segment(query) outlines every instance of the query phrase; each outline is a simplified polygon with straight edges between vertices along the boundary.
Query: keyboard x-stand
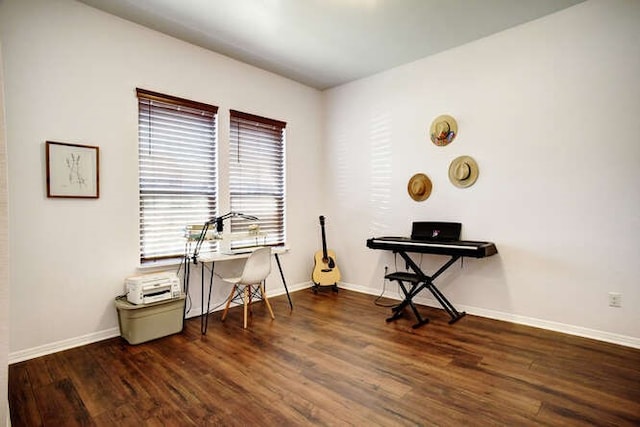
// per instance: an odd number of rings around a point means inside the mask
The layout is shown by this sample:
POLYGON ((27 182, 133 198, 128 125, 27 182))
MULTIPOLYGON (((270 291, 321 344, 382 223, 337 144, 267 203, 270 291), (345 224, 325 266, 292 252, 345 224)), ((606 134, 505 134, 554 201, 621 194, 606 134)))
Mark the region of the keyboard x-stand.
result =
POLYGON ((386 319, 387 322, 393 321, 401 317, 405 308, 409 305, 418 322, 412 326, 414 329, 428 323, 430 319, 422 318, 412 299, 424 289, 428 289, 435 298, 450 316, 450 324, 455 323, 467 313, 458 311, 434 284, 434 280, 438 277, 459 259, 464 256, 482 258, 498 253, 495 245, 490 242, 464 241, 442 242, 431 242, 400 237, 382 237, 367 239, 367 246, 372 249, 390 250, 400 255, 412 272, 397 272, 389 274, 384 278, 393 281, 397 281, 405 297, 403 301, 392 309, 392 316, 386 319), (449 255, 450 259, 431 276, 424 273, 408 254, 408 252, 449 255), (409 288, 405 283, 410 284, 409 288))

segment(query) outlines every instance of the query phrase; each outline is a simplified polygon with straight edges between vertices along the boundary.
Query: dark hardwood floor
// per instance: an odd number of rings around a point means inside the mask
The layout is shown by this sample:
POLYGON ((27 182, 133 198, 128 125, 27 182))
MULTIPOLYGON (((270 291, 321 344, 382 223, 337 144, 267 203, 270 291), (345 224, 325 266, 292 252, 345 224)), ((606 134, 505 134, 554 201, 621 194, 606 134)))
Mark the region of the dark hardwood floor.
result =
POLYGON ((201 336, 199 318, 186 321, 185 332, 132 347, 118 337, 9 366, 9 397, 12 426, 68 426, 79 425, 120 426, 260 425, 269 426, 302 425, 408 425, 509 425, 571 425, 640 426, 640 350, 469 315, 450 326, 445 311, 421 306, 431 323, 413 331, 411 314, 390 324, 384 323, 391 309, 374 305, 374 297, 344 290, 337 293, 306 290, 292 294, 294 309, 291 313, 285 296, 271 299, 277 319, 271 321, 263 304, 257 302, 249 328, 243 331, 241 306, 233 309, 223 324, 219 312, 211 314, 207 336, 201 336))

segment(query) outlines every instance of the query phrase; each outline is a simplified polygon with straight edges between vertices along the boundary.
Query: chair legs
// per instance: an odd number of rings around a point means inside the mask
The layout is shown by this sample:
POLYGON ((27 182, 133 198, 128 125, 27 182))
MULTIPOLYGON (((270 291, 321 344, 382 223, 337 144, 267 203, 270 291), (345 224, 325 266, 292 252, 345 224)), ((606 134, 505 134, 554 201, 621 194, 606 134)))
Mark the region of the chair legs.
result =
POLYGON ((249 290, 250 286, 244 286, 243 300, 244 306, 244 324, 243 326, 246 330, 247 326, 247 318, 248 306, 250 302, 250 294, 249 290))
POLYGON ((235 284, 230 293, 224 310, 220 320, 225 321, 231 303, 237 295, 236 293, 239 286, 243 286, 242 298, 243 300, 243 326, 246 330, 248 323, 249 306, 251 305, 252 290, 251 289, 252 286, 258 286, 262 298, 266 305, 272 319, 275 319, 275 316, 266 294, 263 284, 261 283, 257 285, 241 285, 235 284))
POLYGON ((274 319, 275 319, 275 317, 271 306, 265 292, 264 287, 262 283, 260 283, 259 286, 260 292, 265 303, 270 313, 271 318, 274 319))
POLYGON ((234 283, 234 285, 229 296, 223 313, 220 320, 224 321, 227 315, 230 305, 232 301, 238 285, 234 283))

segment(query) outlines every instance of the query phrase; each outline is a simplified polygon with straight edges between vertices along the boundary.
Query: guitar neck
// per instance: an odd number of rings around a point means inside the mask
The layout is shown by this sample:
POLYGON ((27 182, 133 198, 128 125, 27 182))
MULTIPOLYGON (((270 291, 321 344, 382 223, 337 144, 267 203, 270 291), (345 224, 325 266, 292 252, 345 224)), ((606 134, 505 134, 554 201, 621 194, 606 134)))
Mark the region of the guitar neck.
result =
POLYGON ((321 222, 322 238, 323 258, 323 259, 327 259, 328 258, 326 241, 325 230, 324 226, 324 222, 321 222))

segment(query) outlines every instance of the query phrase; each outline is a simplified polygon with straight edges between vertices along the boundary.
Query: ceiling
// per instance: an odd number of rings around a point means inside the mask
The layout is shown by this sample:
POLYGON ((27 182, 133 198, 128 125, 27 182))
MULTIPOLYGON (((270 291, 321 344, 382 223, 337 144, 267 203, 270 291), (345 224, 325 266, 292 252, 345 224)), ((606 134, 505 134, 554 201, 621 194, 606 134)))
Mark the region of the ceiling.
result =
POLYGON ((83 3, 155 30, 322 90, 339 85, 426 57, 572 6, 585 0, 78 0, 83 3))

